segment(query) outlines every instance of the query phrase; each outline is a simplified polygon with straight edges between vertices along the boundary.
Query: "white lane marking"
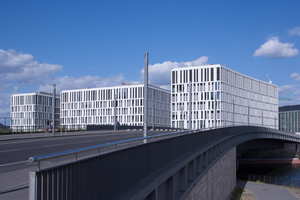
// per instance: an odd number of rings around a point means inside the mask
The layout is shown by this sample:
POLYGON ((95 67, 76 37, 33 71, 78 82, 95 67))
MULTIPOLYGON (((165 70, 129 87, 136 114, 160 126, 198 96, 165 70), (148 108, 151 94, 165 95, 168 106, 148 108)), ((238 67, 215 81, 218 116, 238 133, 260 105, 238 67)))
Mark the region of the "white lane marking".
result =
POLYGON ((52 145, 46 145, 42 147, 47 147, 60 146, 64 144, 54 144, 52 145))
POLYGON ((12 150, 8 150, 0 151, 0 153, 8 152, 21 150, 19 149, 10 149, 12 150))
POLYGON ((0 167, 12 165, 16 164, 25 163, 29 161, 27 160, 23 161, 21 161, 17 162, 4 164, 0 165, 0 167))
POLYGON ((83 141, 77 143, 81 143, 92 142, 95 140, 89 140, 87 141, 83 141))

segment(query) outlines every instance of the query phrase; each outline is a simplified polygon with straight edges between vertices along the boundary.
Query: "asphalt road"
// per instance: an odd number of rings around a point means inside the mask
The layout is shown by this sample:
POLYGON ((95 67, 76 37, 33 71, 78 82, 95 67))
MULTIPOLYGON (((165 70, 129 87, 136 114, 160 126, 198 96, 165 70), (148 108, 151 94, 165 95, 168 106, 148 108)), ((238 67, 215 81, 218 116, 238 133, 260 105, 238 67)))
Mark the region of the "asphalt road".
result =
MULTIPOLYGON (((96 132, 92 134, 88 132, 83 132, 75 135, 59 136, 54 136, 43 137, 43 133, 40 137, 33 137, 3 140, 3 138, 0 134, 0 200, 5 199, 28 199, 28 179, 29 171, 37 170, 37 164, 28 163, 28 158, 34 156, 49 154, 59 152, 108 143, 134 138, 143 137, 143 131, 125 131, 111 132, 96 132)), ((166 133, 166 131, 153 131, 148 133, 148 135, 157 135, 162 133, 166 133)))

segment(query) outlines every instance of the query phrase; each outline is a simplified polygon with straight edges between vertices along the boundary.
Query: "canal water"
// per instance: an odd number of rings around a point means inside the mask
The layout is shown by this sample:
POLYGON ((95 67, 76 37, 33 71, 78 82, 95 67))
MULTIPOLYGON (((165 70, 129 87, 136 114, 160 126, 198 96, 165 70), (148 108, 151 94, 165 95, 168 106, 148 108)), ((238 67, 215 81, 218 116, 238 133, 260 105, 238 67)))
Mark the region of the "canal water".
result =
MULTIPOLYGON (((244 174, 261 175, 265 176, 265 179, 261 178, 263 180, 273 180, 275 185, 276 184, 290 186, 298 187, 299 189, 300 183, 300 165, 239 165, 237 172, 237 176, 244 174)), ((248 177, 249 175, 245 176, 248 177)))

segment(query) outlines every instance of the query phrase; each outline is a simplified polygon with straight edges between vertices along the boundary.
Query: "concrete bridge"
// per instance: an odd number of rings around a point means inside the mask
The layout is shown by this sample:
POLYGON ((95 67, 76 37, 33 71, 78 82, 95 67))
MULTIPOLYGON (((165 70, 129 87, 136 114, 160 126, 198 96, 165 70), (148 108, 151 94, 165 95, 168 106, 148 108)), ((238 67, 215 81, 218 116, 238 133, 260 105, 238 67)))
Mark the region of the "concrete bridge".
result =
MULTIPOLYGON (((300 137, 296 135, 268 128, 248 126, 242 126, 238 127, 232 127, 203 131, 196 131, 183 135, 177 133, 176 137, 166 135, 167 138, 153 141, 153 137, 147 138, 148 142, 139 144, 129 143, 130 148, 123 146, 121 150, 103 154, 99 151, 99 155, 58 166, 29 173, 29 199, 73 199, 71 200, 82 199, 134 199, 139 200, 144 199, 148 200, 179 199, 226 199, 235 188, 236 184, 236 146, 245 142, 257 139, 279 140, 295 143, 300 143, 300 137)), ((45 159, 47 156, 30 158, 32 162, 45 159)))

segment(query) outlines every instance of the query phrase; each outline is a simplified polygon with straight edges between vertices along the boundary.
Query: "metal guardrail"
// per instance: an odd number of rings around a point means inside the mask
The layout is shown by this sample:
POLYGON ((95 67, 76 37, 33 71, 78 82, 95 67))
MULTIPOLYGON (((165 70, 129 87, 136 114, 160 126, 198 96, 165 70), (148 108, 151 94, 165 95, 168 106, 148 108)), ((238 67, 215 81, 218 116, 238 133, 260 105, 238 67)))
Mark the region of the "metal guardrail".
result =
MULTIPOLYGON (((98 155, 100 155, 101 151, 101 149, 109 147, 114 147, 114 151, 118 151, 118 146, 125 145, 127 144, 130 149, 132 143, 139 143, 139 145, 149 142, 153 142, 155 141, 173 137, 175 137, 188 134, 198 130, 187 130, 189 131, 184 131, 167 133, 156 135, 131 139, 125 140, 109 143, 98 145, 81 148, 67 151, 60 152, 49 154, 31 157, 27 160, 31 163, 33 163, 37 162, 38 164, 38 170, 40 170, 40 162, 43 161, 71 155, 74 155, 76 162, 78 159, 78 154, 94 150, 98 150, 98 155)), ((203 129, 200 131, 204 131, 208 129, 203 129)))
POLYGON ((210 130, 222 128, 233 127, 231 126, 218 126, 220 127, 210 128, 204 128, 200 129, 188 130, 176 132, 167 133, 156 135, 131 139, 125 140, 109 143, 98 145, 81 148, 72 150, 55 153, 31 157, 27 160, 31 163, 33 163, 37 162, 38 164, 38 170, 40 170, 40 162, 43 161, 71 155, 74 155, 76 162, 78 159, 78 154, 94 150, 98 150, 98 155, 100 155, 102 149, 110 147, 114 147, 114 151, 118 151, 118 146, 125 145, 127 144, 130 149, 132 143, 139 143, 139 145, 143 144, 147 142, 153 142, 158 140, 159 139, 163 139, 167 137, 169 138, 189 134, 195 132, 205 131, 210 130))

